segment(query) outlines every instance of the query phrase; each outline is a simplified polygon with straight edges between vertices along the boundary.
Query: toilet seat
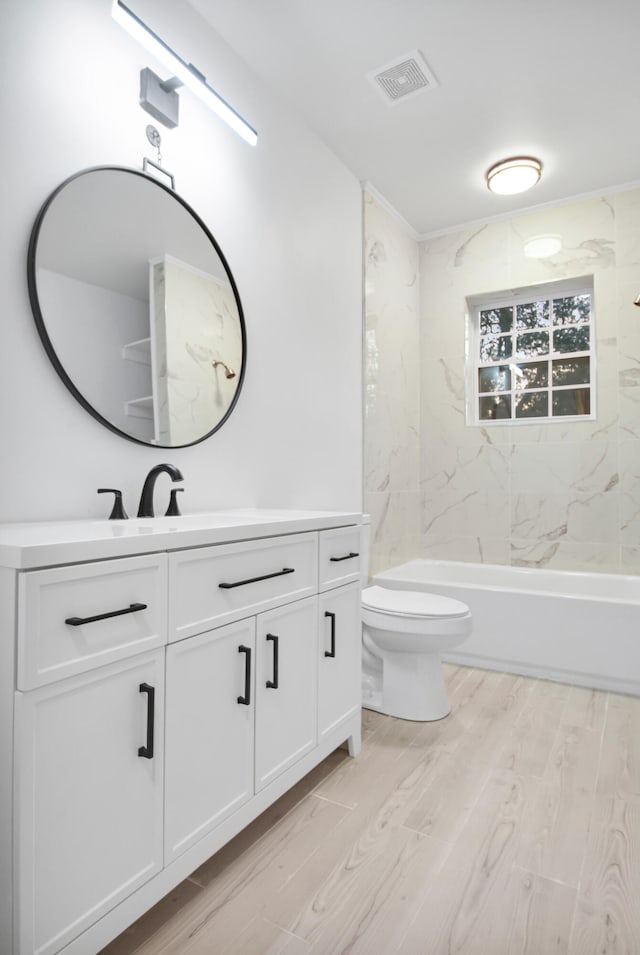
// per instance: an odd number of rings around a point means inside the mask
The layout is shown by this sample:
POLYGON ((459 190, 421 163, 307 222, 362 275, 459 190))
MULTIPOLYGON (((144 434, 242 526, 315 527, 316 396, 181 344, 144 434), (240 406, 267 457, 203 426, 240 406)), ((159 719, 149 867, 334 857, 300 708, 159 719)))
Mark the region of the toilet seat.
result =
POLYGON ((362 591, 362 608, 391 617, 431 620, 454 619, 469 616, 469 608, 460 601, 437 594, 419 591, 389 589, 374 585, 362 591))

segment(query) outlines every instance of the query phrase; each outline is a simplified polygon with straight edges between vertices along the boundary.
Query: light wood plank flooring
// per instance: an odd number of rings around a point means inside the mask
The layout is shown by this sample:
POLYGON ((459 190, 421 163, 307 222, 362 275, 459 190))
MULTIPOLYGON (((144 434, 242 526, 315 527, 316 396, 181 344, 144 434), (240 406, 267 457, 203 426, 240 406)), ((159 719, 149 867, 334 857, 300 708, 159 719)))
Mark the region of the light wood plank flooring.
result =
POLYGON ((336 752, 106 949, 105 955, 356 955, 640 955, 640 699, 483 670, 449 666, 445 668, 453 713, 438 723, 417 724, 363 711, 363 752, 353 761, 342 749, 336 752))

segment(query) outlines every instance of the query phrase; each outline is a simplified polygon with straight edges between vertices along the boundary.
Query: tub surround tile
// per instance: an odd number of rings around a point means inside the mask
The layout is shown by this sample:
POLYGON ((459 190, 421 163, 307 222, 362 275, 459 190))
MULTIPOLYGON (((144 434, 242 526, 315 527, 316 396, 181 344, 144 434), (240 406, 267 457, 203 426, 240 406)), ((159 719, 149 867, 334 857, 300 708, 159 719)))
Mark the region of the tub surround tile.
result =
POLYGON ((510 562, 511 566, 536 567, 563 570, 591 570, 609 573, 620 572, 619 553, 619 546, 615 544, 581 543, 571 542, 542 542, 534 543, 511 540, 510 545, 510 562))
POLYGON ((376 493, 421 492, 419 546, 405 518, 395 526, 387 517, 377 547, 377 566, 415 551, 427 557, 567 569, 639 572, 640 562, 640 437, 640 310, 632 304, 640 290, 640 188, 488 223, 416 243, 371 197, 365 198, 366 270, 366 327, 372 338, 365 344, 366 404, 366 487, 376 493), (466 424, 465 323, 466 299, 470 295, 585 275, 593 276, 596 353, 596 420, 476 428, 466 424), (546 260, 531 260, 523 254, 527 238, 550 232, 562 235, 563 250, 546 260))
POLYGON ((509 489, 509 461, 508 450, 489 443, 452 445, 450 441, 440 439, 429 442, 424 451, 420 485, 426 493, 435 492, 445 489, 456 490, 474 489, 501 492, 506 495, 509 489))
POLYGON ((422 532, 426 540, 433 543, 438 540, 445 540, 452 536, 461 537, 469 536, 469 529, 473 529, 478 538, 508 538, 509 517, 503 494, 486 491, 464 490, 444 490, 432 496, 425 492, 423 500, 422 532))
POLYGON ((539 493, 512 494, 511 499, 511 518, 510 535, 511 539, 547 541, 557 541, 566 537, 568 528, 568 519, 569 497, 567 493, 550 495, 539 493))
POLYGON ((365 492, 365 507, 371 519, 370 575, 420 556, 420 494, 416 492, 387 493, 380 493, 365 492))
POLYGON ((616 228, 618 244, 617 261, 620 267, 636 266, 640 265, 640 229, 638 224, 640 220, 640 190, 634 190, 616 194, 613 198, 616 214, 616 228))
POLYGON ((561 493, 578 492, 587 493, 612 491, 619 483, 617 444, 605 438, 584 443, 560 443, 532 446, 513 446, 511 464, 511 493, 561 493))
POLYGON ((419 482, 420 454, 419 244, 407 235, 396 220, 365 192, 364 199, 365 233, 365 339, 364 347, 365 417, 364 465, 365 477, 365 507, 371 515, 371 573, 417 556, 420 515, 419 482))
POLYGON ((422 538, 422 547, 420 555, 425 558, 460 561, 472 563, 483 563, 508 565, 510 561, 510 554, 509 541, 474 537, 452 537, 434 543, 422 538))
POLYGON ((623 574, 640 574, 640 546, 629 546, 621 545, 620 570, 623 574))
POLYGON ((619 536, 618 530, 619 518, 619 495, 615 493, 597 493, 590 495, 579 495, 569 502, 568 508, 567 531, 566 540, 585 543, 600 543, 617 544, 619 536))

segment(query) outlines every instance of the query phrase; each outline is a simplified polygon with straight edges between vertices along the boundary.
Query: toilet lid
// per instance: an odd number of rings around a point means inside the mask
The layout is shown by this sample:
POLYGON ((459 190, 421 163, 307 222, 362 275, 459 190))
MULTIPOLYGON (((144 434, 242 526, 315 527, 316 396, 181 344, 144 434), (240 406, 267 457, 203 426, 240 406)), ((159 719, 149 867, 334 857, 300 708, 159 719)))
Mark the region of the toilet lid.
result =
POLYGON ((461 617, 469 614, 469 609, 463 602, 444 596, 428 592, 384 588, 375 585, 362 590, 362 604, 364 608, 396 616, 432 618, 436 617, 443 618, 461 617))

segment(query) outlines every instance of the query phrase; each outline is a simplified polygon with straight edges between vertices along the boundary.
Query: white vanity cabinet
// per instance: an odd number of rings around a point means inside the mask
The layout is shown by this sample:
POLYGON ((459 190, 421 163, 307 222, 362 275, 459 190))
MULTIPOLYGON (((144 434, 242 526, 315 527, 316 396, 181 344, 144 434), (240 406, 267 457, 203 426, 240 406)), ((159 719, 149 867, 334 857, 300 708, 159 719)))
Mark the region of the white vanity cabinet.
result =
POLYGON ((361 662, 360 529, 357 525, 324 531, 319 537, 319 617, 320 627, 318 665, 318 737, 320 741, 332 734, 339 725, 353 716, 360 707, 361 689, 361 662), (355 632, 357 639, 352 639, 355 632))
POLYGON ((165 861, 169 863, 221 823, 316 746, 316 671, 317 597, 313 597, 174 643, 167 648, 165 791, 165 861))
POLYGON ((258 793, 316 746, 317 650, 317 597, 311 597, 259 615, 257 620, 256 679, 256 705, 255 789, 258 793))
POLYGON ((165 863, 169 863, 253 797, 254 699, 255 620, 250 618, 170 645, 167 649, 166 703, 168 717, 166 727, 165 863))
POLYGON ((357 712, 360 707, 361 683, 361 642, 353 639, 353 632, 360 634, 361 622, 361 600, 359 583, 353 583, 326 592, 319 597, 319 612, 320 634, 318 657, 318 735, 319 741, 330 735, 339 725, 357 712))
POLYGON ((356 516, 302 512, 300 517, 284 516, 238 527, 237 517, 222 530, 193 531, 195 522, 126 522, 101 531, 104 540, 86 542, 90 532, 83 528, 78 545, 66 542, 54 550, 38 550, 31 532, 23 545, 6 548, 10 533, 0 530, 0 739, 4 779, 0 776, 0 952, 5 955, 93 955, 198 867, 344 741, 355 756, 360 748, 360 612, 356 516), (118 543, 115 532, 129 537, 118 543))
POLYGON ((164 653, 155 651, 25 693, 17 693, 15 707, 16 733, 15 793, 18 810, 16 832, 19 855, 16 890, 18 952, 52 955, 162 869, 163 785, 164 653))

